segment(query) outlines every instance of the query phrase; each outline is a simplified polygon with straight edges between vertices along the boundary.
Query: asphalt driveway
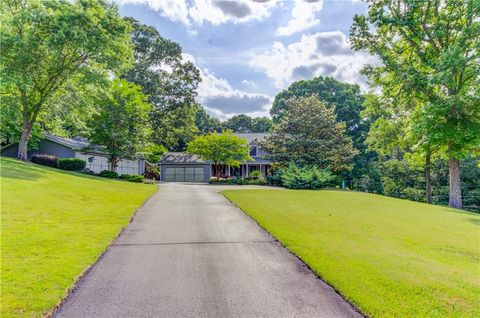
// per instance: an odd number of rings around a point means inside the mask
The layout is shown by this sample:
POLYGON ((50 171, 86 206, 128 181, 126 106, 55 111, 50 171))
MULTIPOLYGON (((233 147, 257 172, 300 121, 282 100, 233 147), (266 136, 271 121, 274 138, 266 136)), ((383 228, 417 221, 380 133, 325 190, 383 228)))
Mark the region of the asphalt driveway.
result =
POLYGON ((56 313, 55 317, 278 317, 362 317, 331 288, 320 280, 300 261, 285 249, 246 215, 218 193, 220 186, 170 183, 162 183, 158 192, 137 212, 135 218, 104 256, 80 282, 75 290, 56 313))

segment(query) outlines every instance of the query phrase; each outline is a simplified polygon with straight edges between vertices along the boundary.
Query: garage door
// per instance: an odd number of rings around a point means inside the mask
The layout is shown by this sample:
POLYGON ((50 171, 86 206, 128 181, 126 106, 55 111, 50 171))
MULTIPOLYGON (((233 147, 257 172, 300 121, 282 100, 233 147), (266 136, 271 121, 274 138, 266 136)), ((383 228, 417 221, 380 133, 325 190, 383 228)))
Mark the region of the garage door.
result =
POLYGON ((204 167, 166 167, 165 170, 165 176, 164 180, 170 182, 205 182, 205 172, 204 167))

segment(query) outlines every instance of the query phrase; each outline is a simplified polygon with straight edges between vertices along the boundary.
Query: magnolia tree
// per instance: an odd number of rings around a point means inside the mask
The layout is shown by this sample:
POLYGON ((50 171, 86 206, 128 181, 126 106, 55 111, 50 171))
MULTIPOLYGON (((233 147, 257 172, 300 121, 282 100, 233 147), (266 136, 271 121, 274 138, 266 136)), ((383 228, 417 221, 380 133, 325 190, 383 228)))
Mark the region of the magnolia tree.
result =
POLYGON ((2 52, 0 56, 1 94, 8 97, 14 107, 18 108, 21 114, 22 130, 19 142, 18 159, 27 160, 27 144, 40 113, 48 110, 48 106, 53 96, 71 80, 82 75, 84 80, 88 81, 121 70, 131 62, 133 56, 129 39, 129 24, 120 17, 116 7, 105 2, 96 0, 82 1, 59 1, 49 0, 41 1, 27 0, 21 1, 3 0, 0 11, 1 17, 0 40, 2 44, 2 52))
POLYGON ((239 167, 241 162, 252 159, 249 155, 249 145, 248 141, 233 134, 231 130, 227 130, 222 133, 212 133, 205 135, 195 137, 187 146, 187 152, 191 154, 195 154, 204 160, 208 160, 214 163, 216 177, 220 177, 222 170, 222 165, 229 165, 233 167, 239 167))

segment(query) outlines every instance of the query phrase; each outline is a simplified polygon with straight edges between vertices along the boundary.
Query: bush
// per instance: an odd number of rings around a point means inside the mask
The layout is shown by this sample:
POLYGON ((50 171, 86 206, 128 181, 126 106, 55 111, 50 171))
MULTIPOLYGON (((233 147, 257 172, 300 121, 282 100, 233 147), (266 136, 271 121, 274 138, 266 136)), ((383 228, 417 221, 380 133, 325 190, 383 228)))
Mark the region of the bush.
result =
POLYGON ((84 169, 86 165, 86 163, 84 160, 76 158, 61 158, 57 160, 57 165, 59 169, 73 171, 80 171, 84 169))
POLYGON ((254 170, 256 171, 252 171, 249 176, 252 179, 257 179, 262 178, 262 172, 259 170, 254 170))
POLYGON ((114 171, 106 170, 104 170, 99 173, 99 176, 109 178, 118 178, 118 173, 114 171))
POLYGON ((269 185, 278 186, 282 186, 281 169, 274 169, 271 175, 267 176, 267 180, 266 180, 269 185))
POLYGON ((253 179, 255 178, 238 178, 240 179, 236 179, 236 183, 240 185, 266 185, 267 183, 265 179, 263 178, 253 179))
POLYGON ((56 168, 58 159, 57 157, 53 155, 43 154, 34 154, 33 156, 32 154, 31 161, 34 163, 42 165, 56 168))
POLYGON ((230 184, 235 184, 236 182, 235 178, 229 177, 211 177, 210 179, 210 183, 230 184))
POLYGON ((311 167, 299 167, 295 164, 291 164, 286 167, 281 169, 281 177, 282 185, 288 188, 295 189, 318 189, 330 185, 337 178, 329 170, 325 170, 319 169, 315 166, 311 167))
POLYGON ((159 169, 154 167, 148 166, 147 166, 145 170, 144 175, 145 178, 150 179, 159 180, 160 178, 160 173, 159 169))
POLYGON ((140 175, 134 175, 126 174, 122 174, 121 176, 120 174, 120 179, 126 180, 127 181, 140 183, 143 182, 144 178, 144 176, 140 175))

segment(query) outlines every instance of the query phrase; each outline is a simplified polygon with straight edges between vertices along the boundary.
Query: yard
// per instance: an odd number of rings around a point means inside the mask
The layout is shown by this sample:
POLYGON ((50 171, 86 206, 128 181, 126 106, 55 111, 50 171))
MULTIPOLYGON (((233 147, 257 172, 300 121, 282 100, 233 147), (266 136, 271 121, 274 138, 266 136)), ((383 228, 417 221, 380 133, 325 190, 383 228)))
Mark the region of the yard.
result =
POLYGON ((262 190, 234 190, 222 192, 225 196, 236 204, 312 268, 315 272, 364 313, 374 317, 480 317, 480 215, 463 211, 370 194, 338 191, 262 190))
POLYGON ((1 281, 2 285, 1 302, 1 317, 41 317, 63 298, 76 279, 88 266, 94 262, 127 223, 135 211, 157 188, 153 185, 139 184, 72 173, 22 162, 1 157, 1 185, 2 189, 1 212, 1 281))

